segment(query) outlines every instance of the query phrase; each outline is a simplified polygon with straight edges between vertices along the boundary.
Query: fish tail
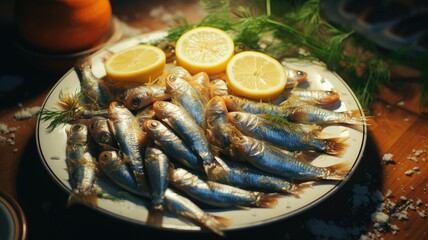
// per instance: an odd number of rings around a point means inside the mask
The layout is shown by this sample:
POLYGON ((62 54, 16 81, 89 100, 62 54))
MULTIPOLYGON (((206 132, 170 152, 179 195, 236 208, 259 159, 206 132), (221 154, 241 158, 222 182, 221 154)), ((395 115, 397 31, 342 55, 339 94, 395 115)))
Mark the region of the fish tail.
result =
POLYGON ((367 120, 368 118, 364 116, 362 116, 361 112, 359 109, 355 109, 346 112, 347 116, 348 116, 344 123, 354 125, 367 125, 367 120))
POLYGON ((147 223, 154 226, 161 227, 162 225, 164 214, 164 210, 162 205, 153 205, 149 210, 147 218, 147 223))
POLYGON ((335 138, 331 138, 327 139, 324 140, 326 144, 325 148, 323 149, 325 153, 329 154, 330 155, 337 156, 339 157, 343 155, 345 151, 348 146, 349 145, 344 142, 349 138, 345 137, 339 137, 335 138))
POLYGON ((220 228, 228 226, 230 221, 229 220, 228 218, 223 217, 215 215, 209 214, 207 214, 204 219, 203 219, 198 223, 203 227, 204 227, 222 237, 226 236, 225 235, 224 232, 220 230, 220 228))
POLYGON ((304 182, 306 183, 295 184, 290 188, 284 189, 284 192, 289 193, 297 197, 303 193, 306 188, 311 187, 313 186, 313 182, 304 182))
POLYGON ((257 198, 255 202, 255 206, 262 208, 272 208, 276 206, 278 202, 277 195, 278 194, 269 194, 258 192, 256 193, 257 197, 257 198))
POLYGON ((324 177, 325 180, 346 180, 348 174, 352 166, 349 161, 345 161, 340 163, 332 165, 333 166, 326 167, 327 171, 326 175, 324 177))
POLYGON ((70 206, 76 204, 82 204, 84 205, 96 207, 98 205, 98 201, 96 189, 94 187, 92 190, 86 191, 73 190, 70 194, 67 201, 67 206, 70 206))

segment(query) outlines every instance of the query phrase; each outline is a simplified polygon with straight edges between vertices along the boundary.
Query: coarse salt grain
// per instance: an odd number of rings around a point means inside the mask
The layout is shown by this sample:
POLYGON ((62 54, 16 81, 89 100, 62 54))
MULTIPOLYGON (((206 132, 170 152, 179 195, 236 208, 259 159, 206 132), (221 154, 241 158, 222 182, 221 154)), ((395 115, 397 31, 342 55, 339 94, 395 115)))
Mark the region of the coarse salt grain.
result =
POLYGON ((410 170, 405 171, 404 174, 407 176, 412 176, 414 172, 411 168, 410 170))
POLYGON ((388 222, 389 218, 390 217, 386 214, 382 212, 376 212, 371 215, 371 220, 376 223, 378 223, 382 225, 388 222))
POLYGON ((385 153, 382 158, 382 160, 383 160, 385 164, 394 163, 393 156, 393 154, 389 153, 385 153))

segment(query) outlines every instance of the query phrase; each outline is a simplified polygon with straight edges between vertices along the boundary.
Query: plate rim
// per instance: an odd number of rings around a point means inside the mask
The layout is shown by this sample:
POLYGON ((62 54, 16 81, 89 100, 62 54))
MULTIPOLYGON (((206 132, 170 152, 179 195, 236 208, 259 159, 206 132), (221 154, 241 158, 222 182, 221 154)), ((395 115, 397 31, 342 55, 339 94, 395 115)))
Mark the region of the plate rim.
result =
MULTIPOLYGON (((250 224, 244 224, 229 226, 222 228, 222 231, 243 230, 256 227, 260 227, 293 217, 307 211, 312 208, 327 200, 338 191, 346 184, 347 180, 342 180, 335 184, 332 188, 309 203, 285 214, 271 217, 255 221, 250 224)), ((150 228, 172 231, 187 232, 205 231, 195 224, 195 227, 190 226, 187 228, 184 226, 170 227, 156 226, 124 216, 100 207, 90 207, 93 209, 108 216, 127 222, 150 228)), ((42 150, 40 137, 41 131, 47 129, 41 129, 42 115, 39 114, 36 125, 36 143, 38 154, 43 165, 56 184, 66 193, 70 193, 70 190, 54 172, 47 162, 45 155, 42 150)), ((346 175, 349 179, 355 172, 363 157, 366 146, 367 138, 367 127, 365 124, 361 126, 361 132, 362 136, 361 140, 361 144, 358 150, 358 154, 355 158, 355 160, 350 168, 350 172, 346 175)), ((358 99, 353 91, 347 83, 335 72, 328 69, 327 70, 331 73, 340 81, 352 98, 354 103, 362 117, 365 117, 364 111, 358 99)), ((51 88, 44 100, 41 106, 41 112, 45 108, 52 95, 62 82, 67 80, 67 77, 75 71, 73 67, 61 76, 61 77, 51 88)), ((93 57, 103 52, 108 51, 109 48, 134 39, 140 39, 155 34, 164 33, 165 29, 159 31, 149 32, 130 38, 119 41, 111 45, 101 49, 91 55, 93 57)), ((213 209, 216 211, 225 211, 222 209, 213 209)))

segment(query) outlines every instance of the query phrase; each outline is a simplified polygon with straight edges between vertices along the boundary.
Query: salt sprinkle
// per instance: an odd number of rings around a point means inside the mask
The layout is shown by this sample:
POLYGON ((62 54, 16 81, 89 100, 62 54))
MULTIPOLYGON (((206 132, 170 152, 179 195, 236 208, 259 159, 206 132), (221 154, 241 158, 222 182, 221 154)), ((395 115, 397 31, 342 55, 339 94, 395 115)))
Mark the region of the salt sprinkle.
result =
POLYGON ((40 112, 40 106, 34 106, 36 107, 26 108, 25 108, 15 113, 14 117, 19 120, 22 120, 30 118, 36 115, 40 112))
POLYGON ((394 163, 393 156, 393 154, 389 153, 385 153, 382 158, 382 160, 383 160, 385 164, 390 164, 394 163))

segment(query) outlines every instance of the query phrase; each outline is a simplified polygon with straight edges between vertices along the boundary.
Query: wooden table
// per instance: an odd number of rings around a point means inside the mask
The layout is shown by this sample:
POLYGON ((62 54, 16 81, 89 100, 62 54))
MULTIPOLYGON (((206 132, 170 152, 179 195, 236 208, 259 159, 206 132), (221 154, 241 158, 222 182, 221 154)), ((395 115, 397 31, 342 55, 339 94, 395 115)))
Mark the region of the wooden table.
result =
MULTIPOLYGON (((318 205, 294 217, 266 225, 249 229, 226 232, 227 237, 231 239, 258 239, 265 237, 283 239, 312 239, 323 236, 346 239, 359 238, 361 234, 371 237, 390 239, 426 239, 428 235, 428 221, 424 214, 428 214, 428 196, 427 192, 428 154, 428 117, 419 110, 418 99, 420 95, 421 80, 399 77, 394 79, 394 89, 383 87, 373 108, 372 116, 369 122, 369 133, 363 158, 355 173, 340 191, 318 205), (389 229, 376 235, 376 227, 371 218, 383 204, 392 202, 397 204, 395 210, 402 213, 402 209, 407 209, 407 219, 398 220, 390 215, 389 223, 400 228, 397 232, 389 229), (381 160, 386 153, 393 154, 392 163, 381 160)), ((0 143, 0 190, 14 197, 21 205, 27 215, 29 232, 29 239, 85 239, 90 235, 102 239, 131 239, 152 236, 157 238, 192 239, 218 239, 215 235, 206 232, 194 233, 178 232, 163 230, 127 223, 82 206, 65 207, 67 196, 46 172, 39 158, 34 137, 36 118, 17 120, 14 115, 24 108, 40 106, 51 88, 64 72, 46 72, 33 67, 16 54, 14 43, 13 34, 11 10, 14 1, 2 1, 1 6, 1 24, 2 32, 6 32, 1 39, 2 64, 0 68, 0 77, 4 79, 16 77, 24 83, 11 91, 0 91, 0 122, 18 129, 13 135, 5 134, 1 136, 13 137, 13 141, 0 143)), ((112 1, 113 11, 116 17, 131 26, 147 32, 168 27, 170 18, 162 18, 167 14, 173 15, 181 12, 194 22, 202 18, 204 11, 193 1, 159 1, 155 3, 148 1, 112 1), (154 7, 163 14, 153 14, 154 7)))

